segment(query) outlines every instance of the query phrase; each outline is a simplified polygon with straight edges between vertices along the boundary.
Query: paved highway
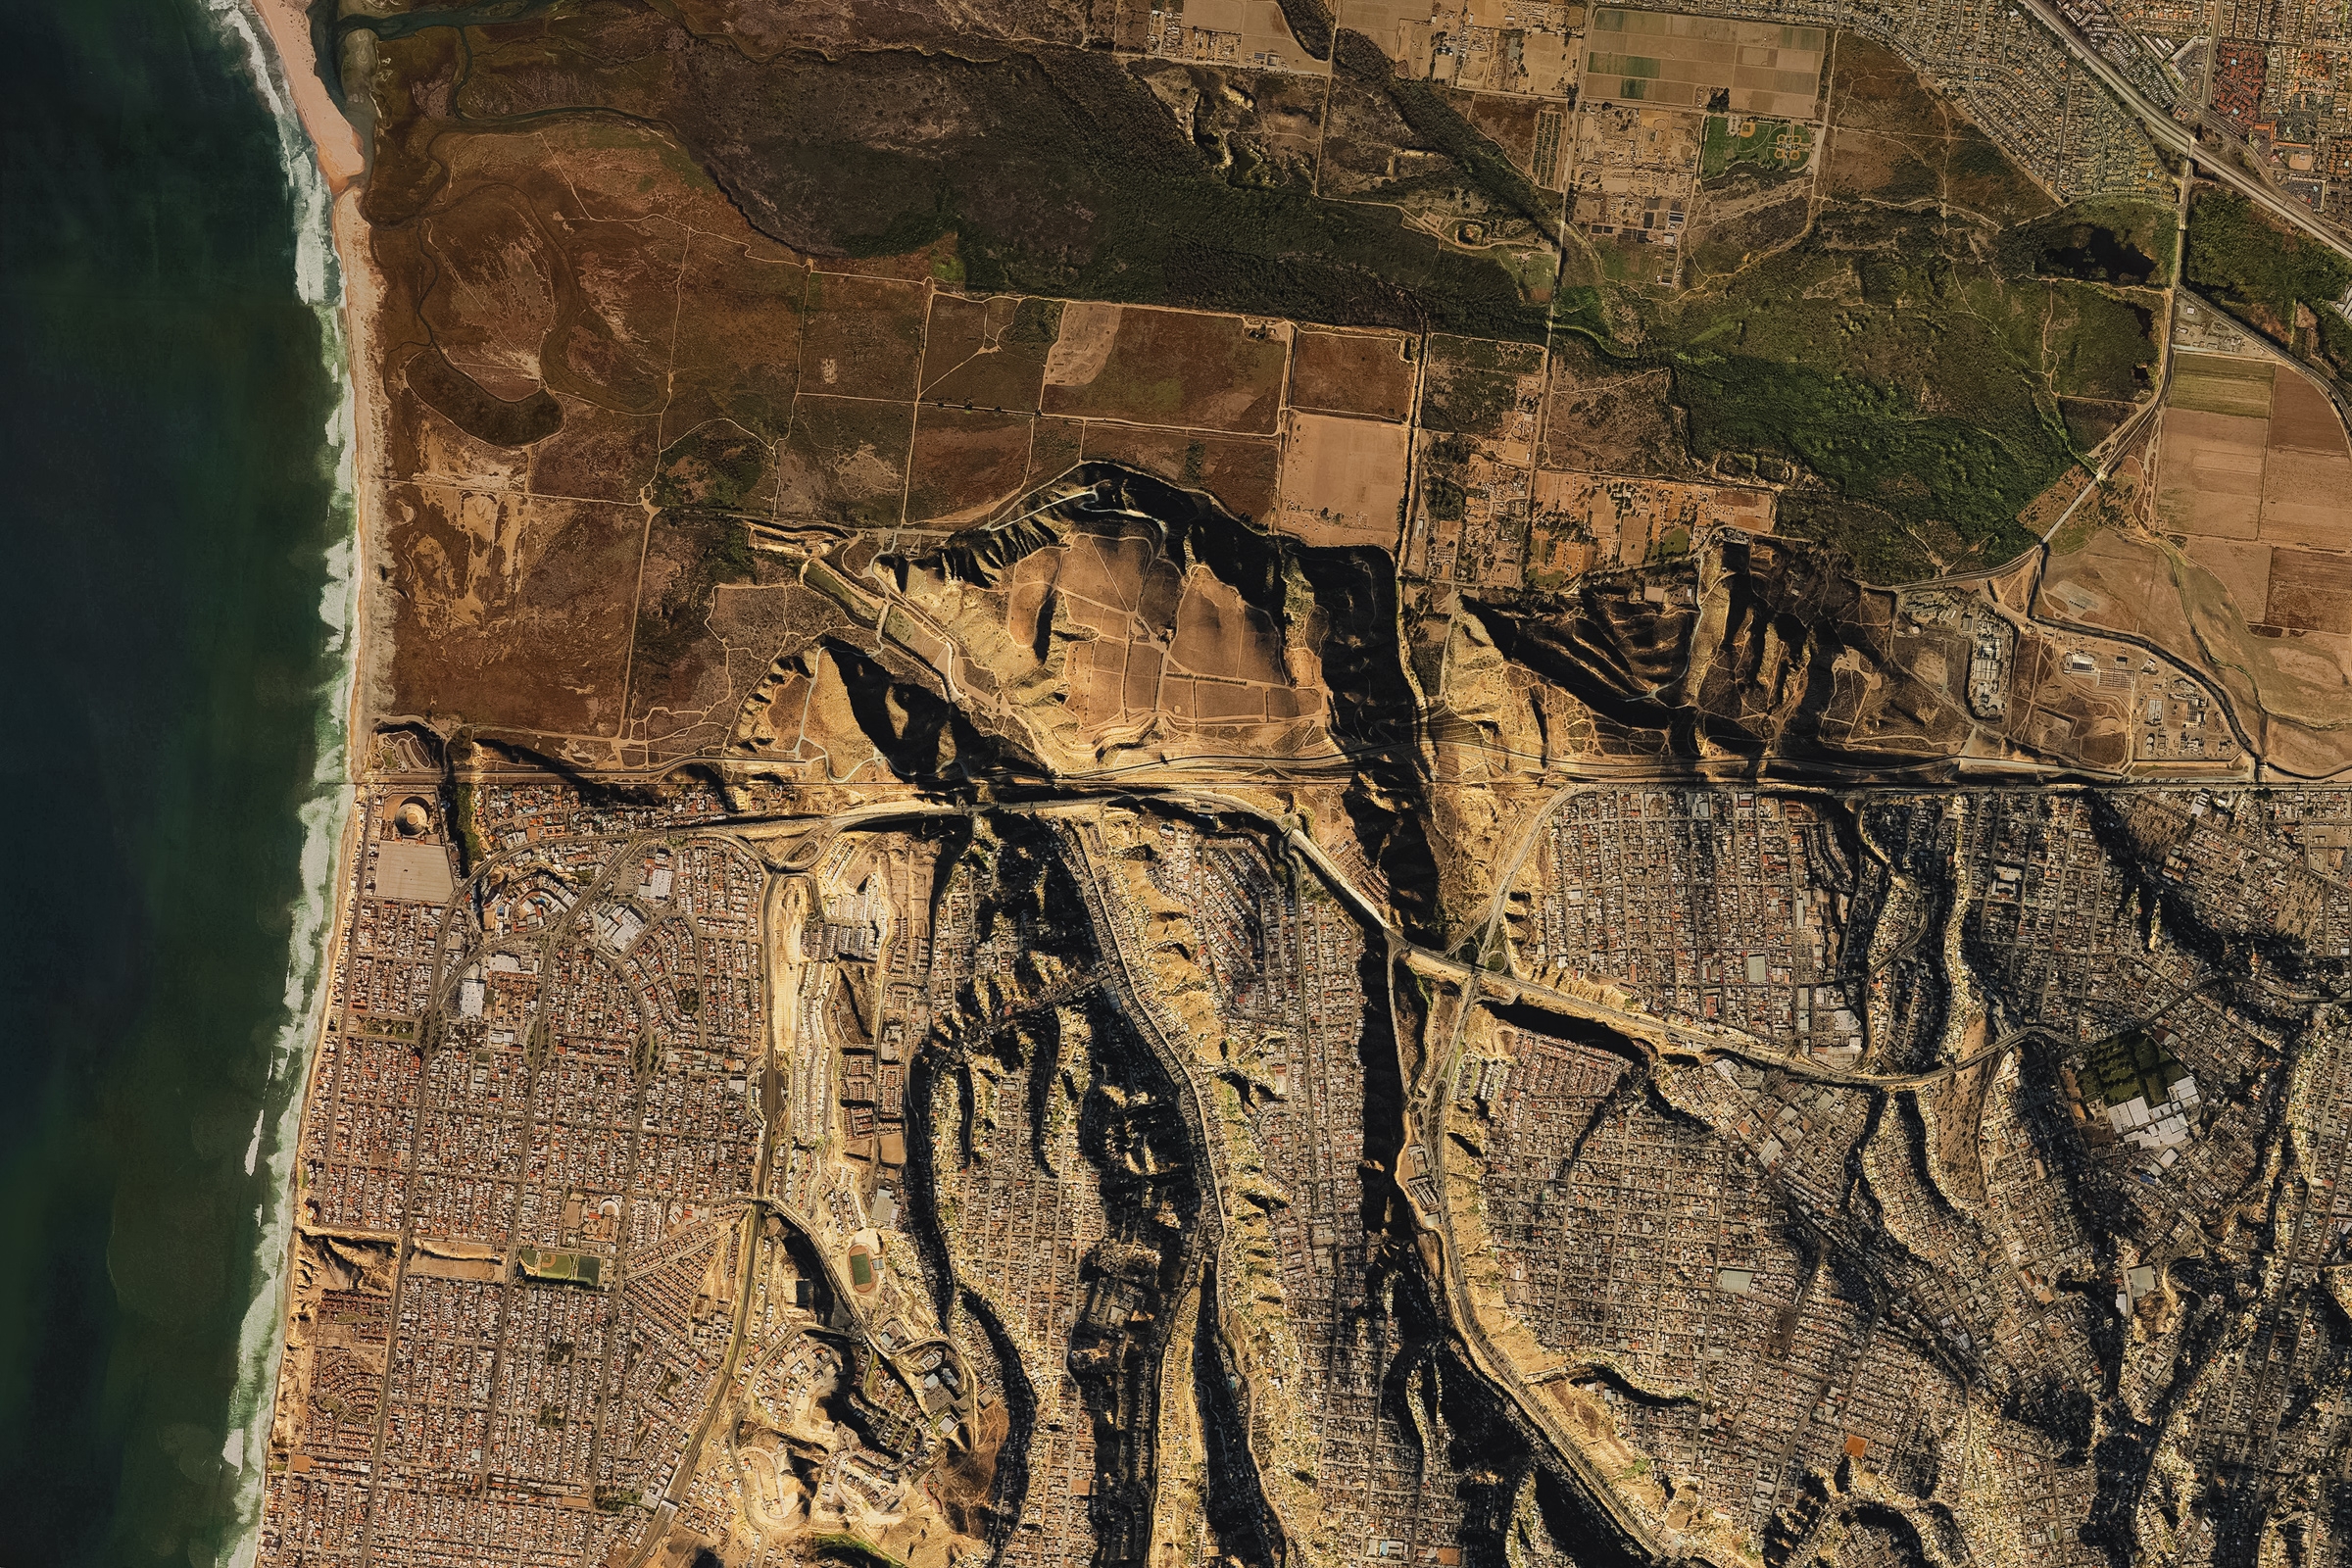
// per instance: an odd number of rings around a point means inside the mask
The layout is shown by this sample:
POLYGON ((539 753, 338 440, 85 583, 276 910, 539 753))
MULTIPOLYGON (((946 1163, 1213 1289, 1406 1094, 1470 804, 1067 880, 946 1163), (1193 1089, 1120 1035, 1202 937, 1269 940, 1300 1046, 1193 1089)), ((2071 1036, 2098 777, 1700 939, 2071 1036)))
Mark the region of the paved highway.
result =
MULTIPOLYGON (((1443 1194, 1443 1086, 1471 1008, 1483 1001, 1513 1001, 1608 1027, 1654 1057, 1696 1059, 1730 1055, 1810 1079, 1880 1092, 1921 1087, 1993 1059, 2039 1031, 2030 1026, 2010 1031, 1960 1059, 1920 1074, 1843 1073, 1732 1029, 1662 1020, 1614 996, 1566 991, 1464 961, 1411 941, 1293 818, 1223 792, 1180 787, 1134 790, 1200 813, 1251 821, 1309 866, 1402 961, 1456 988, 1446 1051, 1425 1051, 1409 1090, 1400 1132, 1412 1158, 1395 1173, 1403 1188, 1415 1162, 1440 1182, 1437 1207, 1421 1214, 1444 1286, 1439 1300, 1464 1355, 1579 1482, 1588 1498, 1624 1542, 1656 1560, 1715 1562, 1708 1550, 1650 1526, 1594 1464, 1559 1410, 1490 1338, 1473 1303, 1443 1194)), ((1062 838, 1097 936, 1127 1011, 1179 1089, 1179 1109, 1205 1157, 1207 1223, 1189 1240, 1185 1275, 1197 1279, 1200 1260, 1222 1248, 1219 1171, 1205 1114, 1150 1001, 1148 980, 1098 876, 1102 853, 1082 818, 1062 838)), ((764 848, 769 863, 789 873, 809 870, 844 833, 870 832, 928 818, 1004 810, 1048 819, 1083 816, 1102 808, 1103 799, 1083 797, 983 806, 915 800, 884 803, 824 817, 778 818, 731 824, 724 831, 764 848)), ((1528 824, 1480 925, 1490 946, 1501 923, 1509 886, 1558 807, 1593 785, 1574 785, 1553 794, 1528 824)), ((633 1564, 651 1555, 683 1498, 703 1444, 724 1410, 723 1399, 706 1410, 685 1463, 664 1494, 664 1511, 639 1544, 633 1564)), ((746 1271, 720 1386, 738 1363, 751 1296, 746 1271)), ((783 1213, 806 1231, 807 1221, 764 1196, 754 1206, 783 1213)), ((2156 1009, 2159 1016, 2193 993, 2183 989, 2156 1009)), ((1287 1536, 1290 1523, 1277 1514, 1271 1523, 1287 1536)), ((836 1279, 836 1298, 852 1299, 836 1279)), ((642 835, 611 834, 616 843, 642 835)))
POLYGON ((2352 246, 2303 205, 2225 160, 2228 156, 2200 147, 2192 131, 2148 99, 2047 0, 2014 0, 2050 28, 2067 48, 2096 74, 2117 98, 2139 118, 2152 139, 2203 167, 2207 175, 2244 194, 2279 219, 2351 260, 2352 246))

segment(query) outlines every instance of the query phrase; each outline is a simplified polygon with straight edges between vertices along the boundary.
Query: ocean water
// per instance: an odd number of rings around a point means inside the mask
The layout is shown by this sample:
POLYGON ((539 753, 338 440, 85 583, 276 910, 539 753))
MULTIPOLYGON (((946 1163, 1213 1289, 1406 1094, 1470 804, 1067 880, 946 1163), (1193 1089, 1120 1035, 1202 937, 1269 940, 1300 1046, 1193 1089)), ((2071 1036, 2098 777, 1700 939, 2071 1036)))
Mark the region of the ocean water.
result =
POLYGON ((350 554, 334 273, 323 240, 324 207, 244 19, 223 0, 20 0, 0 68, 0 1564, 224 1564, 250 1551, 286 1217, 279 1200, 317 982, 326 877, 343 812, 341 734, 350 554))

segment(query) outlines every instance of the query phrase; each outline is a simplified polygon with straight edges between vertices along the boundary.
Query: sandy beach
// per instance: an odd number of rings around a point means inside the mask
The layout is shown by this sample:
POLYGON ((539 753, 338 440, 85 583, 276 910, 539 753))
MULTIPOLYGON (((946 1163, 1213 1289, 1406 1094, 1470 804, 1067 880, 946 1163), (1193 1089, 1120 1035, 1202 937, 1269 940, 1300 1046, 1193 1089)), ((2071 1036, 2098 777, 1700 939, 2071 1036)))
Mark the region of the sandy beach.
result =
MULTIPOLYGON (((341 286, 339 307, 350 420, 347 475, 353 512, 352 573, 365 585, 381 509, 384 415, 372 330, 383 287, 372 260, 367 221, 360 209, 367 164, 359 134, 333 103, 317 72, 309 24, 299 0, 249 0, 265 25, 295 110, 331 202, 330 234, 341 286)), ((356 776, 371 763, 368 739, 369 715, 381 710, 373 689, 389 630, 389 614, 377 614, 379 600, 361 589, 353 595, 348 631, 349 677, 341 719, 347 774, 356 776)), ((335 836, 319 973, 331 975, 341 962, 360 813, 345 808, 335 836)), ((311 1100, 310 1073, 316 1066, 324 1011, 315 1009, 300 1047, 304 1059, 280 1147, 296 1148, 311 1100)), ((285 1299, 278 1291, 269 1297, 273 1346, 262 1406, 263 1424, 252 1436, 265 1440, 282 1394, 285 1299)), ((289 1225, 277 1279, 291 1279, 293 1236, 289 1225)), ((271 1169, 281 1183, 292 1180, 291 1160, 280 1160, 271 1169)))
MULTIPOLYGON (((359 572, 364 583, 380 506, 383 407, 372 329, 383 287, 370 257, 368 225, 358 207, 367 163, 360 134, 331 100, 318 71, 309 23, 301 0, 249 0, 270 36, 299 119, 332 201, 332 241, 343 282, 342 318, 353 402, 352 478, 359 572)), ((363 716, 382 710, 375 697, 390 617, 373 614, 372 597, 362 593, 355 616, 349 740, 354 766, 365 766, 363 716)))
POLYGON ((251 0, 280 61, 297 113, 313 146, 318 163, 330 191, 338 197, 359 181, 366 170, 365 156, 357 131, 335 107, 317 72, 308 19, 300 0, 251 0))

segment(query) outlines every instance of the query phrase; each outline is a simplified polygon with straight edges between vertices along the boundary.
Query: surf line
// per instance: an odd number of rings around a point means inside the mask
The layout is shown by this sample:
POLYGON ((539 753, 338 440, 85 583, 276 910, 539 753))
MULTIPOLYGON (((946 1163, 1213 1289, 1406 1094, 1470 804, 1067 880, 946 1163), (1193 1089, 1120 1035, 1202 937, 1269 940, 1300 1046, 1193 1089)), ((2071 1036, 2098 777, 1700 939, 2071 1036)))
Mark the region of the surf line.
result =
POLYGON ((334 199, 296 108, 295 91, 267 25, 248 0, 198 0, 205 14, 240 61, 273 122, 294 218, 294 286, 318 322, 322 368, 339 393, 319 435, 319 463, 332 477, 318 612, 333 671, 313 693, 313 770, 301 806, 300 890, 293 906, 283 1004, 244 1167, 260 1188, 250 1277, 253 1294, 239 1328, 236 1382, 225 1417, 221 1460, 233 1478, 233 1516, 220 1562, 225 1568, 247 1568, 258 1551, 270 1429, 284 1340, 294 1205, 291 1184, 309 1073, 325 1018, 338 868, 347 861, 356 792, 352 781, 350 710, 359 650, 356 454, 358 414, 345 314, 346 279, 333 244, 334 199))

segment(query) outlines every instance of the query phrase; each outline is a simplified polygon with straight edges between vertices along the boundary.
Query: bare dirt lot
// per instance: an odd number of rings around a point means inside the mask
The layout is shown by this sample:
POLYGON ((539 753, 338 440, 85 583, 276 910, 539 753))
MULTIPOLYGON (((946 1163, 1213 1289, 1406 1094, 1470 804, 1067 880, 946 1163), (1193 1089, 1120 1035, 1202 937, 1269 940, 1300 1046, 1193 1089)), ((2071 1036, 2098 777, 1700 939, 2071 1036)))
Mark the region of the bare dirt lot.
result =
POLYGON ((2269 545, 2251 541, 2196 536, 2190 538, 2184 552, 2191 561, 2212 574, 2236 604, 2243 608, 2250 621, 2262 618, 2261 609, 2270 597, 2273 550, 2269 545))
POLYGON ((1281 503, 1275 525, 1312 545, 1368 545, 1390 549, 1396 541, 1405 490, 1409 452, 1405 427, 1385 422, 1297 412, 1290 415, 1283 462, 1281 503))
POLYGON ((2264 621, 2278 627, 2341 634, 2352 633, 2352 558, 2280 548, 2273 554, 2264 621))
POLYGON ((2255 544, 2194 539, 2185 553, 2147 535, 2103 528, 2076 551, 2052 558, 2034 608, 2036 615, 2133 633, 2162 647, 2192 667, 2203 667, 2229 695, 2272 760, 2306 771, 2330 771, 2343 765, 2341 740, 2304 726, 2339 724, 2352 709, 2352 692, 2341 670, 2345 640, 2317 632, 2298 635, 2279 626, 2257 627, 2272 595, 2273 562, 2283 553, 2255 544), (2259 592, 2262 598, 2247 604, 2239 595, 2259 592))

